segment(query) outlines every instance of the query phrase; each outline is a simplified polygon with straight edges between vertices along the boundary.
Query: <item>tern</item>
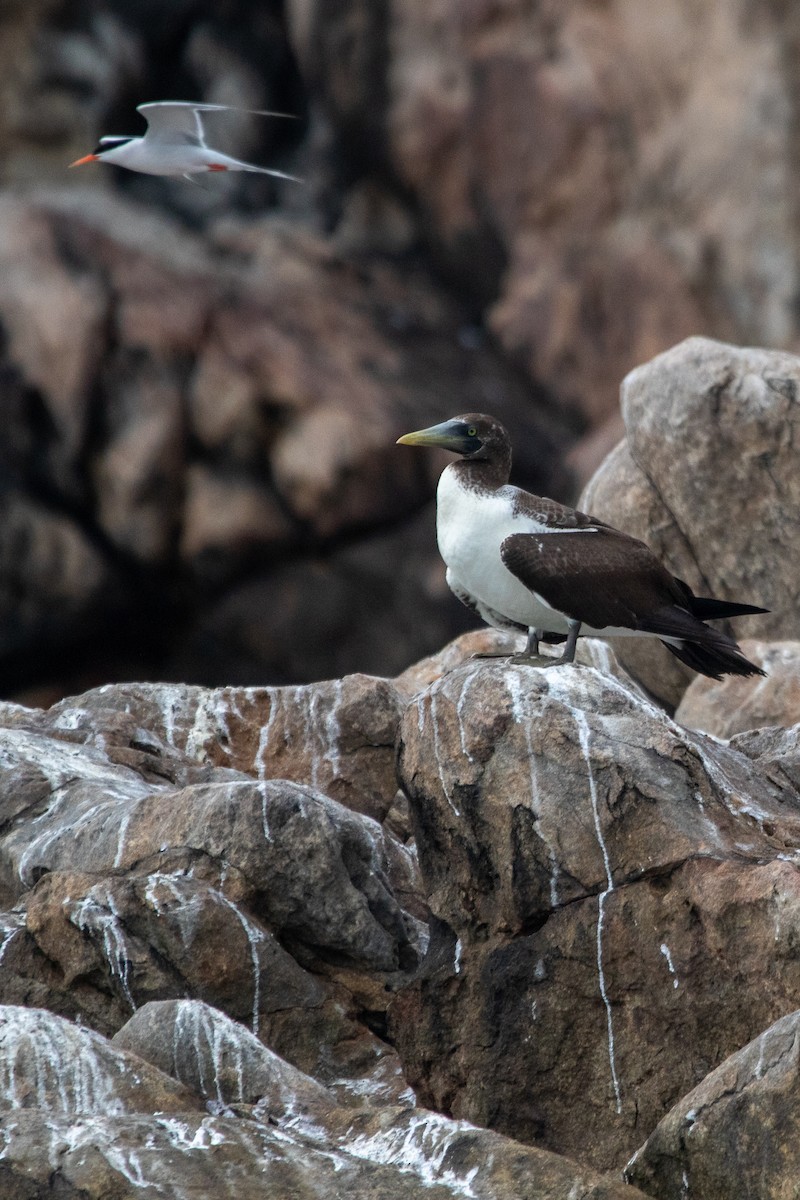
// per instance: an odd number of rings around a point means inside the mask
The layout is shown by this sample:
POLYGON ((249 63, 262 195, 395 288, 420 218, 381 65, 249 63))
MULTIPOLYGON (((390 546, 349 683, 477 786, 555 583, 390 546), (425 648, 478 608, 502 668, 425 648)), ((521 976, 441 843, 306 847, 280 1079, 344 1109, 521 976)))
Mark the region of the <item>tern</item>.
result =
POLYGON ((493 628, 528 633, 527 651, 513 660, 544 665, 573 662, 578 637, 657 637, 672 654, 699 673, 718 679, 722 674, 763 675, 763 670, 746 659, 733 638, 705 624, 706 620, 767 612, 752 605, 695 596, 687 584, 670 573, 643 542, 587 514, 510 485, 511 452, 509 435, 497 420, 482 414, 466 414, 397 439, 404 445, 441 447, 462 456, 443 470, 437 489, 437 541, 447 569, 447 583, 456 596, 493 628), (562 658, 538 659, 539 641, 567 641, 562 658))
POLYGON ((176 101, 164 101, 138 105, 137 110, 146 119, 148 127, 144 136, 110 135, 102 137, 95 151, 76 160, 70 167, 101 161, 145 174, 192 179, 193 175, 209 172, 244 171, 264 174, 300 183, 296 177, 278 170, 262 167, 228 156, 207 146, 203 115, 209 112, 233 112, 264 116, 287 117, 291 115, 262 110, 247 110, 224 105, 176 101))

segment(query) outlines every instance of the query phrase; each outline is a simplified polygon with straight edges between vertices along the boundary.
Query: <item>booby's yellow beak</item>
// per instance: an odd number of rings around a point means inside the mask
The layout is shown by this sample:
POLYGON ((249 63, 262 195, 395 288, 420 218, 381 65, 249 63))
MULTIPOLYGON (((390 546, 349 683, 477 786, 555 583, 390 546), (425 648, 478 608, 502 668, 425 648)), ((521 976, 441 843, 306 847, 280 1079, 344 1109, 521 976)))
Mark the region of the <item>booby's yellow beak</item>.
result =
POLYGON ((80 158, 69 164, 69 168, 75 167, 86 163, 99 161, 99 155, 92 153, 80 158))
POLYGON ((453 419, 425 429, 408 433, 397 439, 397 444, 438 447, 464 454, 474 449, 480 444, 476 438, 476 430, 460 420, 453 419))

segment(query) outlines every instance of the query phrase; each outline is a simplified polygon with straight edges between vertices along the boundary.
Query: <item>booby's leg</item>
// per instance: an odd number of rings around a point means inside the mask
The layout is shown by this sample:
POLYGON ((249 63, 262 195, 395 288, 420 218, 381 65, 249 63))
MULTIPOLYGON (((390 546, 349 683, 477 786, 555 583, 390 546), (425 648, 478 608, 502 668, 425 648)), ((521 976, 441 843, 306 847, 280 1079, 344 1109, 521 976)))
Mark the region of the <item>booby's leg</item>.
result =
POLYGON ((538 646, 541 631, 531 628, 528 637, 528 645, 524 654, 515 655, 510 661, 514 664, 523 664, 527 663, 542 668, 574 662, 577 640, 581 626, 580 621, 568 620, 568 633, 563 654, 557 658, 553 658, 539 655, 538 646))
POLYGON ((575 656, 577 641, 581 626, 581 622, 576 620, 568 620, 568 635, 563 654, 556 662, 561 663, 572 663, 575 656))
POLYGON ((526 648, 526 654, 530 657, 538 657, 540 652, 539 649, 539 641, 541 634, 540 630, 530 627, 528 631, 528 636, 526 648))

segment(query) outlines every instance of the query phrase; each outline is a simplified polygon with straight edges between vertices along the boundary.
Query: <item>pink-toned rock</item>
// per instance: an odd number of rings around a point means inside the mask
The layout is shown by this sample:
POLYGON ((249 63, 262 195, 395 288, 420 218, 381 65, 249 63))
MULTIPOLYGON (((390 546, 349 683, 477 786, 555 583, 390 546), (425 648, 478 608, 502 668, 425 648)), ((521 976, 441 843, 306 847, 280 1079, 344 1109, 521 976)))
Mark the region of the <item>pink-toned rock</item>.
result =
MULTIPOLYGON (((623 414, 627 432, 626 443, 611 454, 583 492, 580 507, 646 541, 666 565, 698 593, 769 608, 768 614, 734 619, 730 626, 738 638, 793 639, 799 632, 796 600, 800 557, 800 528, 795 520, 800 494, 792 444, 800 434, 800 410, 796 398, 800 384, 800 358, 777 351, 739 348, 693 337, 628 374, 622 385, 623 414)), ((620 638, 615 648, 622 664, 656 696, 675 707, 693 675, 656 644, 620 638)))
POLYGON ((725 1056, 782 1013, 800 983, 790 948, 800 923, 800 807, 792 781, 763 770, 761 760, 681 728, 621 679, 587 666, 539 668, 470 662, 443 675, 409 705, 401 731, 399 772, 410 802, 423 880, 432 915, 430 949, 423 969, 392 1005, 389 1022, 408 1077, 425 1103, 605 1168, 623 1163, 672 1103, 725 1056), (737 963, 736 971, 720 977, 719 961, 737 963))
POLYGON ((346 151, 356 136, 370 141, 383 121, 385 152, 397 177, 413 197, 426 235, 449 264, 487 302, 489 323, 508 353, 518 358, 531 378, 598 425, 616 409, 618 381, 627 370, 690 333, 704 331, 739 341, 787 345, 797 328, 791 301, 796 288, 791 210, 793 81, 790 50, 796 35, 789 12, 772 10, 756 23, 743 23, 733 0, 707 10, 668 0, 650 20, 617 0, 607 5, 510 3, 404 0, 382 13, 331 12, 324 4, 297 0, 288 5, 294 44, 309 82, 346 151), (385 70, 358 68, 379 62, 380 47, 388 48, 385 70), (348 46, 347 67, 333 49, 348 46), (753 189, 741 189, 742 175, 756 181, 753 189))
POLYGON ((766 726, 780 726, 786 728, 800 723, 800 644, 796 642, 763 642, 748 640, 743 642, 744 654, 766 671, 766 678, 724 677, 720 682, 699 676, 690 684, 675 713, 676 721, 690 728, 702 730, 716 737, 730 739, 736 734, 766 726))
POLYGON ((665 1200, 681 1193, 698 1195, 711 1200, 736 1200, 744 1194, 756 1200, 773 1200, 792 1191, 798 1175, 798 1136, 800 1120, 797 1098, 800 1051, 800 1014, 795 1011, 781 1018, 722 1063, 667 1114, 627 1166, 625 1177, 646 1189, 648 1195, 665 1200))
POLYGON ((287 688, 229 688, 211 689, 164 684, 112 684, 67 700, 51 709, 46 722, 54 732, 73 730, 93 737, 96 728, 118 729, 121 713, 129 736, 135 739, 135 728, 143 728, 158 739, 154 750, 168 759, 171 750, 200 763, 242 771, 258 780, 290 780, 316 788, 353 810, 381 820, 395 797, 394 744, 402 699, 389 680, 355 674, 341 679, 287 688))

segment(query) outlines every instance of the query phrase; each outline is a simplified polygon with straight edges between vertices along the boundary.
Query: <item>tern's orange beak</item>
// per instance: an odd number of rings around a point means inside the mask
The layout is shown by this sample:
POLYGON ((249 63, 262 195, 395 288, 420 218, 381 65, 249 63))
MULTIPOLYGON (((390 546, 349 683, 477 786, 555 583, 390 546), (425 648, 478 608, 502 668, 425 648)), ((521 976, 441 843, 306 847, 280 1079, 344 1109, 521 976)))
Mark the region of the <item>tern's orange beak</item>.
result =
POLYGON ((92 153, 76 160, 69 165, 70 168, 91 162, 99 161, 99 155, 92 153))

